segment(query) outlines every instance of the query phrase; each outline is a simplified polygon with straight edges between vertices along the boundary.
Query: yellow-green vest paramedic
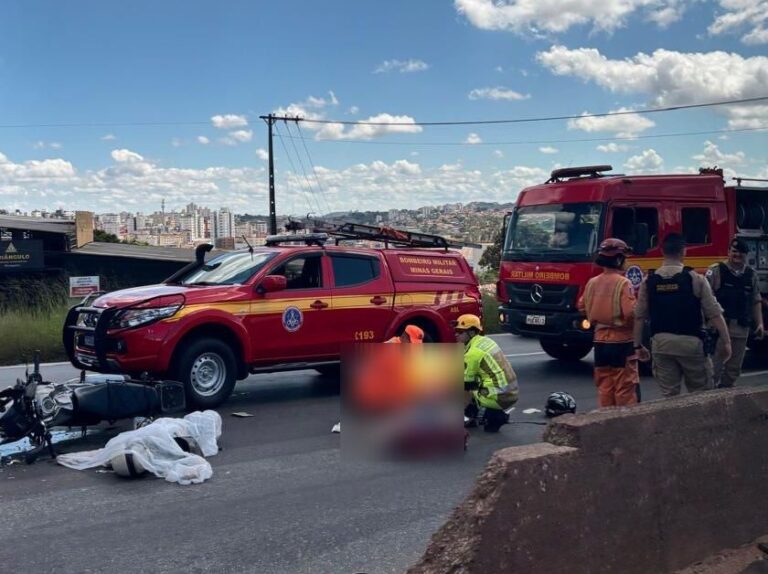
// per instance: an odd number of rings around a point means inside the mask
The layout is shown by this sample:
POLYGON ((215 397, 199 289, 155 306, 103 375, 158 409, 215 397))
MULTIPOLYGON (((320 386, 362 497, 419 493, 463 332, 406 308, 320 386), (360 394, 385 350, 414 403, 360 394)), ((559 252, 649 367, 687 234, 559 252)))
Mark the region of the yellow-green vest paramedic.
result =
POLYGON ((469 420, 466 426, 476 426, 480 407, 485 409, 484 428, 485 432, 497 432, 502 425, 508 423, 508 415, 505 411, 514 405, 518 399, 517 377, 512 367, 495 341, 482 335, 482 325, 478 316, 466 314, 459 317, 455 329, 457 340, 464 344, 464 383, 468 404, 465 410, 465 415, 469 420))

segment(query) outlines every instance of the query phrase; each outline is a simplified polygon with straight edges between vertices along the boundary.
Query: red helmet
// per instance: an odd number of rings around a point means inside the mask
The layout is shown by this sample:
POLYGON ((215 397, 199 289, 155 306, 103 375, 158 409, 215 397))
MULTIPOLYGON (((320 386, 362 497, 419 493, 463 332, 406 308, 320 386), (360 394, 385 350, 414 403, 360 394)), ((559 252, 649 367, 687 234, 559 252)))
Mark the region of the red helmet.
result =
POLYGON ((631 248, 622 240, 617 238, 607 238, 599 246, 598 254, 601 255, 611 257, 626 254, 631 252, 631 248))

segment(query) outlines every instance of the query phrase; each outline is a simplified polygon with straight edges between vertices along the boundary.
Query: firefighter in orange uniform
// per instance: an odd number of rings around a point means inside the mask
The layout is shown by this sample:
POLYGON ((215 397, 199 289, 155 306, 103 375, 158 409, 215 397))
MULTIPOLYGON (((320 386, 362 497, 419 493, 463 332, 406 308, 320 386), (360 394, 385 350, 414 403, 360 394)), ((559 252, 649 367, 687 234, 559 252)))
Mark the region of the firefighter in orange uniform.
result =
POLYGON ((630 405, 638 402, 639 375, 637 361, 633 346, 633 331, 635 299, 631 283, 623 274, 624 264, 630 249, 624 241, 609 237, 601 243, 595 263, 603 268, 603 273, 589 280, 585 288, 584 296, 579 302, 579 308, 594 326, 594 374, 600 407, 630 405))

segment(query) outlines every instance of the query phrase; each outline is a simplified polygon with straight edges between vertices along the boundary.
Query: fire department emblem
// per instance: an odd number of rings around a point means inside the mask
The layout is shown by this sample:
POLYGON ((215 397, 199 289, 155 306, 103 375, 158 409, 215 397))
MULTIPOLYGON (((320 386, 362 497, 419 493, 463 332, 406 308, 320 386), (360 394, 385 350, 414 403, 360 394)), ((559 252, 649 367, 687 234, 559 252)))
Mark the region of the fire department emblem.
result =
POLYGON ((282 316, 282 323, 285 330, 289 332, 294 332, 301 328, 303 321, 303 315, 300 309, 294 306, 292 306, 285 309, 282 316))
POLYGON ((641 267, 634 265, 629 267, 626 271, 625 275, 635 289, 639 288, 639 287, 643 280, 643 273, 641 267))

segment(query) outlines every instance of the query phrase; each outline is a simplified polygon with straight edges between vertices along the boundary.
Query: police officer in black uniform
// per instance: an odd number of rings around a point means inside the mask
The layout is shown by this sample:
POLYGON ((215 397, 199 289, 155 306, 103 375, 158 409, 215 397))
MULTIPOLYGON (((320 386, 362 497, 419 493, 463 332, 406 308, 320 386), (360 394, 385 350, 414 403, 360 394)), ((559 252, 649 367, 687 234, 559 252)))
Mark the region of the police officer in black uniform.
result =
POLYGON ((740 375, 748 338, 752 329, 757 339, 762 339, 764 331, 760 294, 757 273, 746 263, 749 250, 747 243, 741 239, 735 238, 731 241, 727 260, 713 265, 708 269, 706 276, 718 301, 723 308, 728 327, 732 353, 730 359, 726 362, 715 360, 714 367, 714 376, 716 387, 732 387, 740 375))
POLYGON ((653 359, 653 371, 663 396, 671 397, 679 394, 683 380, 689 393, 712 389, 712 363, 704 348, 703 331, 705 320, 710 322, 725 341, 720 351, 726 361, 730 353, 730 344, 722 310, 705 278, 683 263, 685 252, 685 239, 677 233, 669 233, 662 243, 663 265, 649 276, 641 285, 635 310, 634 343, 640 361, 650 360, 650 353, 642 344, 645 318, 650 318, 651 340, 653 359))

